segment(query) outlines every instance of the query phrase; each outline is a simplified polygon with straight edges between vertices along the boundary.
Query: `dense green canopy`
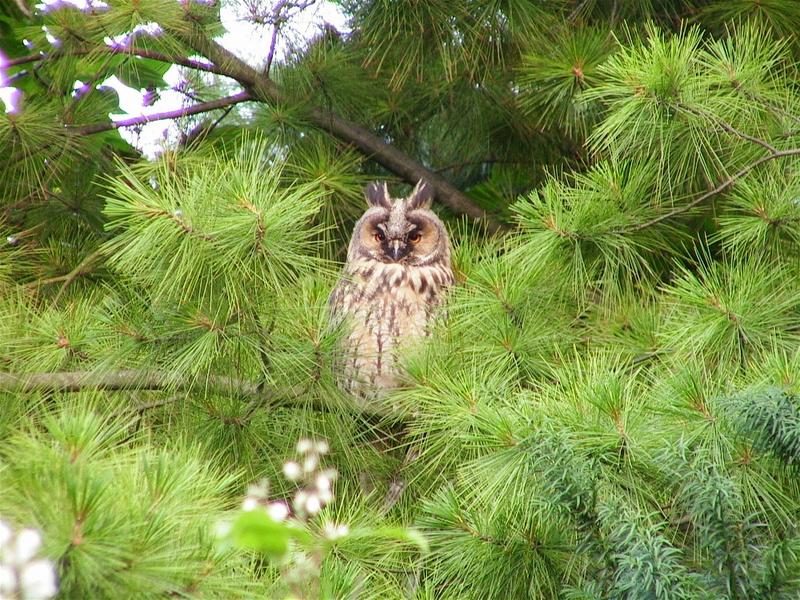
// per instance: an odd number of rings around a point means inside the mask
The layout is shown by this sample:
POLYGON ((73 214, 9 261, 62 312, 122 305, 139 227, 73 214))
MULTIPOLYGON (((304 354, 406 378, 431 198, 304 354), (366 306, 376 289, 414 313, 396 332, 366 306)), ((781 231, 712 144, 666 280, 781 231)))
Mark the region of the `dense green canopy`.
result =
POLYGON ((800 592, 800 270, 800 3, 790 0, 345 0, 335 3, 349 21, 342 32, 328 24, 304 42, 284 43, 321 2, 256 0, 112 0, 42 5, 16 0, 0 5, 0 73, 17 92, 0 121, 0 520, 42 532, 42 554, 55 562, 63 598, 205 597, 487 599, 546 598, 597 599, 796 598, 800 592), (405 385, 390 394, 384 410, 367 412, 335 386, 332 370, 340 332, 328 326, 326 307, 354 223, 364 208, 363 185, 378 178, 400 194, 422 178, 430 183, 452 238, 456 278, 444 319, 427 345, 405 357, 405 385), (336 476, 328 506, 280 521, 239 507, 297 498, 296 460, 314 459, 304 478, 336 476), (179 90, 186 100, 169 111, 114 122, 120 97, 104 83, 112 76, 153 98, 179 90), (218 41, 227 13, 264 29, 268 43, 245 61, 218 41), (181 133, 150 159, 120 135, 153 120, 176 121, 181 133), (394 503, 385 501, 391 480, 407 484, 394 503), (163 80, 174 64, 182 70, 177 86, 163 80))

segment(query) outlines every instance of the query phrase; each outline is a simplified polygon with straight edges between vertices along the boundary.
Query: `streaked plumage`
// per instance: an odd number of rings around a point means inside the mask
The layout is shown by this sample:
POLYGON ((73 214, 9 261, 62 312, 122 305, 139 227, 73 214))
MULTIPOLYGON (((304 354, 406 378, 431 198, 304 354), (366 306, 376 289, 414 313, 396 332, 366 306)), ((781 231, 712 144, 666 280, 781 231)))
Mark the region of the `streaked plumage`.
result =
POLYGON ((343 273, 331 295, 329 303, 332 324, 343 324, 345 330, 337 375, 340 387, 365 401, 379 397, 383 391, 397 386, 400 367, 397 354, 430 334, 430 326, 447 288, 453 283, 449 240, 444 225, 430 209, 432 194, 429 186, 421 181, 407 198, 391 199, 385 184, 372 184, 365 190, 369 208, 355 225, 343 273))

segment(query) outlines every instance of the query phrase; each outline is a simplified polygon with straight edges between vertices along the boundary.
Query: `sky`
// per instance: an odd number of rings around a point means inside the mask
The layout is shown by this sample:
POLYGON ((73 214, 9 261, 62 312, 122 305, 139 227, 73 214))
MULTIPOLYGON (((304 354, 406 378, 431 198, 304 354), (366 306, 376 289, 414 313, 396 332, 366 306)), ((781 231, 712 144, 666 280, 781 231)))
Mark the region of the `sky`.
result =
MULTIPOLYGON (((250 23, 246 19, 246 7, 253 4, 255 0, 229 0, 222 3, 221 19, 227 33, 217 40, 252 66, 264 66, 268 51, 272 27, 250 23)), ((318 0, 309 7, 300 12, 282 29, 276 46, 275 61, 280 62, 292 45, 297 46, 316 35, 327 22, 341 32, 347 32, 347 22, 339 7, 333 3, 325 0, 318 0)), ((138 90, 125 86, 114 76, 102 83, 115 89, 119 95, 121 112, 109 114, 112 119, 117 120, 176 109, 186 104, 188 98, 180 92, 170 89, 162 92, 157 100, 149 106, 144 105, 145 90, 138 90)), ((121 130, 122 135, 151 158, 165 146, 175 142, 179 136, 179 128, 169 121, 159 121, 144 125, 138 135, 130 130, 121 130)), ((3 87, 2 72, 0 72, 0 97, 9 111, 16 105, 13 88, 3 87)), ((172 66, 163 78, 171 88, 180 84, 182 68, 172 66)), ((41 10, 58 1, 65 1, 82 8, 91 0, 46 0, 36 7, 41 10)), ((261 4, 269 9, 274 0, 261 0, 261 4)), ((94 0, 94 5, 101 5, 100 0, 94 0)), ((76 82, 76 90, 81 86, 82 82, 76 82)))

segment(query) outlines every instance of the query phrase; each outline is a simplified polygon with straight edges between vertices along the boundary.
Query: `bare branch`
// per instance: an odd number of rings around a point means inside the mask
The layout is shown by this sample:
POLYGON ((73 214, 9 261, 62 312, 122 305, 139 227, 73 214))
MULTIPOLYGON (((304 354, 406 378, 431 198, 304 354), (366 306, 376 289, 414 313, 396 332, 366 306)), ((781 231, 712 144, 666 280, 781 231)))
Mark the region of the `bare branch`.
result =
POLYGON ((643 223, 613 230, 613 233, 630 233, 640 231, 662 222, 680 214, 686 213, 706 200, 727 190, 738 180, 743 177, 762 164, 776 159, 800 155, 800 148, 780 150, 765 140, 748 134, 739 130, 728 123, 712 115, 708 115, 697 109, 678 103, 675 108, 711 121, 728 133, 759 146, 769 151, 768 154, 749 164, 728 177, 712 189, 707 191, 688 203, 643 223))
POLYGON ((228 116, 234 106, 232 105, 225 109, 221 115, 212 122, 205 121, 198 124, 191 130, 183 135, 182 136, 180 142, 180 146, 187 147, 197 142, 203 140, 228 116))
POLYGON ((244 91, 237 94, 211 101, 200 103, 179 109, 135 117, 118 121, 66 127, 69 132, 79 135, 85 135, 97 133, 119 128, 139 125, 160 120, 175 119, 231 106, 235 104, 253 100, 249 92, 244 91))
POLYGON ((263 72, 265 76, 269 76, 272 64, 273 63, 277 40, 280 28, 280 15, 288 0, 280 0, 273 6, 272 17, 272 29, 269 49, 265 67, 264 68, 263 72))
MULTIPOLYGON (((300 408, 309 407, 316 411, 323 412, 348 408, 366 418, 385 418, 389 415, 360 408, 353 402, 343 406, 325 403, 308 396, 305 389, 278 389, 249 381, 216 375, 201 378, 141 370, 121 370, 102 373, 82 371, 23 373, 0 373, 0 392, 29 393, 38 391, 61 392, 80 392, 86 390, 122 391, 143 390, 154 390, 194 392, 210 392, 252 400, 268 408, 289 407, 300 408)), ((247 410, 252 410, 251 404, 247 410)))
POLYGON ((84 258, 73 270, 66 274, 35 281, 27 284, 27 287, 39 287, 56 283, 63 283, 53 302, 54 304, 69 284, 73 282, 78 277, 91 272, 90 267, 93 262, 102 255, 102 251, 99 249, 84 258))
POLYGON ((102 247, 96 250, 87 256, 71 271, 66 275, 62 284, 52 302, 54 306, 64 293, 66 289, 77 277, 90 272, 90 268, 94 262, 100 258, 104 251, 102 247))
MULTIPOLYGON (((57 391, 78 392, 86 389, 119 390, 133 390, 189 389, 196 386, 195 382, 186 379, 182 381, 171 379, 164 374, 137 370, 121 370, 107 373, 75 372, 15 373, 0 373, 0 389, 9 392, 57 391)), ((208 380, 208 388, 227 393, 236 393, 247 396, 256 395, 257 385, 224 377, 215 377, 208 380)))
POLYGON ((29 18, 33 16, 33 15, 30 9, 26 4, 24 0, 16 0, 16 4, 18 8, 25 16, 29 18))
MULTIPOLYGON (((178 110, 114 122, 69 127, 69 131, 79 134, 92 134, 121 127, 137 125, 164 119, 172 119, 208 111, 249 100, 276 103, 284 101, 284 96, 274 82, 208 37, 198 26, 194 26, 190 35, 183 31, 172 32, 197 52, 209 60, 211 64, 183 57, 165 55, 150 51, 125 47, 118 48, 108 47, 93 49, 114 53, 134 55, 177 64, 214 73, 235 79, 250 91, 226 98, 178 110)), ((332 111, 321 107, 312 107, 306 114, 311 123, 356 148, 369 158, 375 161, 410 184, 415 184, 420 180, 426 180, 433 188, 439 201, 456 212, 477 219, 485 220, 489 230, 495 231, 501 228, 500 224, 490 217, 464 193, 436 172, 426 167, 410 156, 362 126, 344 119, 332 111)), ((49 55, 39 53, 7 61, 5 66, 13 66, 58 57, 57 52, 49 55)))
MULTIPOLYGON (((180 396, 173 396, 162 400, 145 403, 136 406, 132 408, 132 411, 140 415, 144 412, 155 408, 159 408, 176 402, 180 400, 180 396)), ((121 412, 116 414, 122 414, 121 412)))
POLYGON ((274 58, 279 28, 277 24, 273 26, 270 42, 270 45, 267 58, 266 64, 263 71, 265 75, 269 75, 274 58))

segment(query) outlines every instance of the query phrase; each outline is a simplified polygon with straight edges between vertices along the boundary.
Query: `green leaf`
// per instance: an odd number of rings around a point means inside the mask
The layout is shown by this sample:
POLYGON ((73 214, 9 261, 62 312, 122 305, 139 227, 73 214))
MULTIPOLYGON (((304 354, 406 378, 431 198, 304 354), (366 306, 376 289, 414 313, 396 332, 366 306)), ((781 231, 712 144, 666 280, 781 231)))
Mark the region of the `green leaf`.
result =
POLYGON ((9 23, 8 19, 0 18, 0 49, 7 57, 14 58, 22 56, 30 53, 21 40, 17 38, 13 35, 14 29, 9 23))
POLYGON ((289 541, 291 535, 289 526, 285 523, 275 521, 264 511, 255 510, 241 513, 234 523, 231 536, 237 546, 262 553, 273 559, 280 559, 287 553, 289 541))
POLYGON ((131 144, 120 135, 119 130, 112 130, 114 131, 105 132, 96 136, 96 139, 99 140, 102 146, 113 149, 116 152, 122 155, 137 155, 136 151, 131 144))
POLYGON ((293 540, 303 545, 308 544, 313 540, 311 534, 297 523, 291 520, 282 522, 275 521, 265 511, 254 510, 241 513, 234 522, 230 537, 236 546, 257 551, 274 560, 280 559, 288 553, 289 541, 293 540))
POLYGON ((132 57, 120 64, 116 72, 117 77, 126 85, 135 89, 141 89, 151 87, 163 87, 165 83, 163 76, 172 65, 168 63, 144 58, 132 57))

